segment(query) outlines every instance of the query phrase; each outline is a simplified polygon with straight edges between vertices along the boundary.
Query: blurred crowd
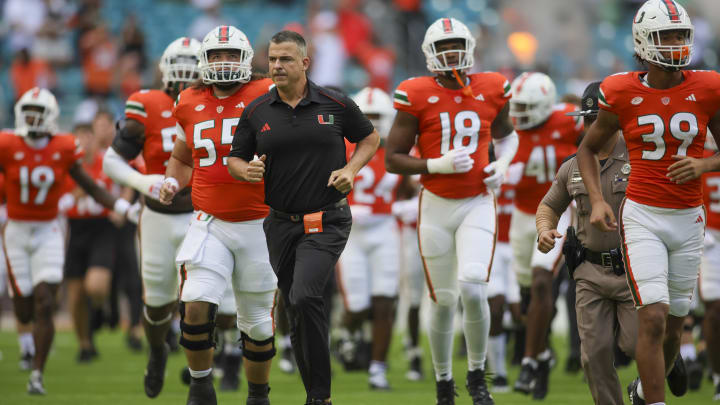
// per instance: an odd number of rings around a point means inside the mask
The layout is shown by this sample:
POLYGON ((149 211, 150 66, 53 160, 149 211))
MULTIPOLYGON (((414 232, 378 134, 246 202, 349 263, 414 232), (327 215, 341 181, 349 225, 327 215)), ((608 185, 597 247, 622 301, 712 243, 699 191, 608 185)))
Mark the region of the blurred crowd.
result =
MULTIPOLYGON (((352 92, 368 85, 389 90, 406 77, 426 74, 425 63, 420 47, 426 27, 439 16, 455 17, 465 22, 478 38, 476 70, 498 70, 511 79, 521 71, 534 70, 546 72, 555 80, 561 93, 579 94, 587 83, 609 74, 634 68, 630 50, 630 20, 640 0, 310 0, 306 1, 276 0, 267 3, 256 0, 156 0, 137 11, 135 0, 0 0, 0 127, 12 127, 12 106, 19 96, 34 86, 48 87, 58 98, 62 111, 61 122, 66 130, 77 124, 90 122, 97 111, 105 109, 120 115, 125 97, 138 89, 158 85, 157 61, 166 44, 179 35, 189 35, 199 39, 213 27, 222 24, 233 24, 246 31, 256 51, 253 63, 256 71, 266 71, 266 45, 271 35, 284 27, 298 31, 311 40, 312 79, 322 85, 336 86, 352 92), (166 7, 183 12, 172 22, 146 15, 143 11, 166 7)), ((713 26, 720 17, 720 4, 713 0, 686 0, 685 4, 696 26, 694 66, 715 68, 720 49, 713 26)))

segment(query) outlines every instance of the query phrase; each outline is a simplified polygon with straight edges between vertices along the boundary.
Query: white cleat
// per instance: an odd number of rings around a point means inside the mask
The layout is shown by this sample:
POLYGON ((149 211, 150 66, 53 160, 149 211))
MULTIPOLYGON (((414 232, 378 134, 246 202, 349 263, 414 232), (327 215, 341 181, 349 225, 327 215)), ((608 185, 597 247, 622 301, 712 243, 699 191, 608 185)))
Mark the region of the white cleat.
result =
POLYGON ((27 387, 28 394, 35 395, 46 395, 46 392, 44 388, 42 375, 38 370, 33 370, 31 374, 28 382, 27 387))

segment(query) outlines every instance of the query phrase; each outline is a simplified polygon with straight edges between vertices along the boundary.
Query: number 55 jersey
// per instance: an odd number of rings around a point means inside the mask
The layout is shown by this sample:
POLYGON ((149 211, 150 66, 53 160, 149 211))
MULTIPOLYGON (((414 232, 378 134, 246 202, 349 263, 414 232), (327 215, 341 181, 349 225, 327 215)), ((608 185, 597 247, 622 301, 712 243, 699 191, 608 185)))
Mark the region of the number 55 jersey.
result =
POLYGON ((713 71, 682 71, 683 77, 682 83, 669 89, 655 89, 648 86, 645 80, 645 72, 631 72, 615 74, 606 78, 600 86, 599 107, 617 115, 626 141, 632 169, 626 194, 628 199, 644 205, 674 209, 698 207, 703 204, 702 187, 700 178, 681 184, 673 184, 666 175, 668 167, 674 163, 676 155, 702 158, 708 123, 720 106, 720 75, 713 71))
POLYGON ((394 94, 394 107, 399 111, 404 111, 418 118, 419 123, 417 144, 420 157, 424 159, 436 158, 462 146, 466 147, 475 163, 470 172, 450 174, 422 174, 421 179, 422 186, 440 197, 456 199, 472 197, 484 193, 486 189, 483 179, 488 176, 482 170, 489 162, 488 153, 491 124, 510 98, 510 83, 500 74, 492 71, 467 75, 468 86, 473 96, 464 93, 463 89, 452 90, 441 86, 432 75, 413 78, 401 82, 394 94))

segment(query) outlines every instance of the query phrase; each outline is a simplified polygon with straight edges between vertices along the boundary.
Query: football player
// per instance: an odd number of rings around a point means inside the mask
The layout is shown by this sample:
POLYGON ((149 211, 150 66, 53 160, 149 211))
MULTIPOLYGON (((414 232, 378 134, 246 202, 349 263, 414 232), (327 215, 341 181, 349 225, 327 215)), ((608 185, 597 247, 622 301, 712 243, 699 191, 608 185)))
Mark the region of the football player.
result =
MULTIPOLYGON (((715 387, 713 401, 720 401, 720 173, 715 172, 702 175, 704 204, 707 211, 707 226, 705 238, 705 253, 703 257, 700 275, 700 292, 705 308, 703 331, 707 344, 706 348, 708 355, 712 372, 712 380, 715 387)), ((718 152, 712 137, 708 137, 705 146, 705 157, 709 157, 718 152)))
POLYGON ((5 193, 7 197, 8 221, 4 229, 4 247, 8 265, 8 279, 12 289, 16 317, 23 323, 34 322, 33 333, 36 349, 27 389, 30 394, 45 394, 42 375, 54 335, 53 315, 57 291, 63 275, 64 253, 64 236, 58 216, 58 203, 68 175, 87 193, 102 205, 123 216, 129 213, 130 203, 123 199, 117 199, 105 191, 85 172, 80 163, 82 152, 72 135, 59 133, 57 126, 59 108, 56 99, 48 90, 36 87, 24 93, 15 105, 15 132, 0 134, 0 166, 5 175, 5 193))
MULTIPOLYGON (((369 384, 371 389, 390 390, 386 374, 387 367, 386 362, 393 328, 395 303, 399 283, 400 251, 398 226, 391 212, 400 176, 386 171, 384 161, 385 156, 384 141, 389 131, 394 112, 391 98, 382 89, 366 87, 352 98, 360 109, 371 121, 381 137, 380 147, 367 165, 360 170, 356 176, 352 192, 348 196, 353 216, 353 226, 346 246, 339 260, 338 273, 338 284, 345 306, 344 326, 348 337, 359 331, 369 314, 372 320, 372 351, 369 369, 369 384)), ((347 142, 348 158, 354 152, 354 144, 347 142)))
POLYGON ((662 404, 665 400, 664 380, 666 376, 670 390, 676 396, 686 393, 688 380, 682 360, 678 355, 683 320, 688 313, 701 262, 706 216, 703 206, 701 173, 720 169, 720 154, 703 159, 703 146, 709 128, 716 140, 720 137, 720 76, 717 72, 683 70, 692 60, 694 28, 685 9, 674 0, 648 0, 639 8, 632 25, 635 56, 646 65, 648 71, 619 73, 608 77, 601 84, 599 102, 600 110, 596 121, 587 133, 578 151, 579 168, 592 204, 591 222, 601 230, 614 231, 619 228, 622 238, 628 284, 637 308, 639 327, 636 358, 639 377, 627 388, 633 404, 662 404), (608 203, 603 200, 599 185, 599 167, 597 153, 616 130, 622 130, 627 145, 631 167, 625 200, 620 210, 619 227, 608 203))
POLYGON ((183 189, 192 181, 192 202, 195 209, 190 226, 175 260, 183 266, 180 305, 182 335, 179 343, 185 348, 191 378, 187 404, 216 404, 216 398, 212 382, 213 332, 215 328, 217 311, 227 285, 232 285, 237 305, 237 325, 242 333, 244 363, 249 388, 247 405, 268 404, 270 362, 275 353, 272 313, 277 280, 270 266, 262 223, 269 210, 264 203, 264 184, 235 181, 230 175, 226 167, 234 130, 246 105, 269 90, 273 82, 268 79, 252 80, 251 65, 253 50, 244 33, 233 26, 219 26, 208 33, 201 43, 198 66, 203 83, 184 90, 180 95, 173 111, 177 124, 177 136, 160 193, 160 201, 169 205, 178 191, 183 189))
POLYGON ((510 85, 502 75, 492 72, 467 74, 474 62, 475 39, 464 23, 452 18, 440 18, 427 29, 422 46, 428 69, 435 75, 412 78, 400 83, 394 94, 394 106, 398 111, 387 142, 386 163, 388 171, 405 175, 420 174, 424 188, 421 192, 418 225, 419 246, 424 261, 427 283, 432 301, 429 338, 435 371, 438 404, 454 404, 455 388, 452 372, 453 321, 459 295, 464 307, 463 319, 467 345, 468 371, 466 384, 474 404, 493 404, 485 380, 484 367, 490 322, 487 286, 492 264, 496 234, 495 198, 492 191, 500 187, 506 171, 518 147, 518 138, 509 120, 507 102, 510 97, 510 85), (498 160, 489 164, 488 150, 492 138, 498 160), (407 154, 417 142, 420 159, 407 154))
MULTIPOLYGON (((535 213, 540 202, 552 183, 557 169, 565 158, 575 153, 577 140, 583 130, 583 123, 580 117, 567 117, 564 113, 576 110, 574 105, 564 103, 556 104, 556 90, 553 82, 546 74, 535 72, 525 72, 513 81, 509 115, 519 136, 522 141, 513 162, 522 174, 515 187, 515 197, 509 235, 513 258, 513 268, 520 286, 530 289, 530 300, 527 312, 525 350, 520 373, 513 389, 527 395, 531 390, 534 399, 543 399, 547 394, 551 354, 547 346, 547 335, 553 311, 552 286, 554 270, 561 257, 561 243, 556 244, 555 248, 546 254, 537 250, 537 234, 535 224, 535 213)), ((566 212, 562 217, 557 229, 566 229, 569 224, 569 216, 566 212)))

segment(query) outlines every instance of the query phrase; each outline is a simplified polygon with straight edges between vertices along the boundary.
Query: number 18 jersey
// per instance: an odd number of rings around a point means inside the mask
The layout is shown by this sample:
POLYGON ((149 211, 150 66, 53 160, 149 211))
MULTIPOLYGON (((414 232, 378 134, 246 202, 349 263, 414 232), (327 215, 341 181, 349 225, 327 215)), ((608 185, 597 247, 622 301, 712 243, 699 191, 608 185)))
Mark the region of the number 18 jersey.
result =
POLYGON ((678 209, 697 207, 703 204, 702 184, 699 178, 680 185, 672 183, 667 176, 667 168, 675 162, 673 155, 689 156, 695 158, 702 158, 708 123, 720 107, 720 74, 713 71, 682 71, 683 83, 668 89, 656 89, 648 87, 644 82, 644 72, 621 73, 607 77, 600 86, 599 107, 617 115, 628 148, 631 170, 626 196, 637 203, 658 207, 678 209))
POLYGON ((246 83, 232 95, 222 99, 213 96, 211 87, 185 89, 180 95, 173 113, 178 123, 178 139, 184 140, 192 152, 194 167, 192 181, 192 201, 194 207, 225 221, 238 222, 264 218, 268 212, 268 208, 264 203, 264 182, 253 183, 235 180, 228 172, 227 163, 235 129, 246 106, 256 98, 267 92, 272 82, 269 78, 246 83))
POLYGON ((439 84, 434 76, 425 76, 408 79, 400 83, 394 94, 394 106, 397 110, 409 113, 417 117, 419 123, 417 144, 421 159, 438 158, 453 149, 465 146, 476 163, 468 173, 442 174, 423 174, 420 179, 423 186, 433 193, 445 198, 460 199, 479 195, 486 191, 483 168, 489 164, 488 150, 491 137, 490 132, 491 124, 510 98, 510 85, 505 77, 496 72, 486 72, 468 75, 469 86, 473 96, 465 95, 462 89, 454 90, 445 88, 439 84))

